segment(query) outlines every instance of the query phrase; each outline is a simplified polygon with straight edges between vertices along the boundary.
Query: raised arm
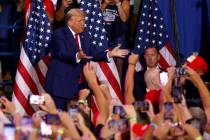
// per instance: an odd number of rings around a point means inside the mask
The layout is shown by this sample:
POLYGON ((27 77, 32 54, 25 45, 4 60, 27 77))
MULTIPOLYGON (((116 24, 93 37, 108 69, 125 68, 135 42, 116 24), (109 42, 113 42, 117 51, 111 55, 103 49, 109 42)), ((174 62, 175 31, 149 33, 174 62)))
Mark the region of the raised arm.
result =
POLYGON ((126 75, 125 82, 125 94, 124 92, 125 99, 125 103, 128 104, 132 104, 135 100, 133 94, 134 84, 134 80, 135 66, 139 58, 139 55, 135 54, 133 54, 129 56, 129 58, 128 63, 129 63, 126 75))
POLYGON ((87 63, 84 67, 83 71, 84 73, 85 78, 88 83, 89 86, 92 90, 94 94, 96 101, 96 103, 99 109, 100 115, 103 119, 104 121, 100 123, 105 123, 106 118, 108 118, 108 108, 105 107, 108 105, 108 104, 97 81, 96 75, 92 65, 89 63, 87 63))
POLYGON ((124 22, 126 22, 128 20, 130 11, 130 1, 128 0, 123 0, 122 2, 119 0, 115 0, 119 15, 120 19, 124 22))

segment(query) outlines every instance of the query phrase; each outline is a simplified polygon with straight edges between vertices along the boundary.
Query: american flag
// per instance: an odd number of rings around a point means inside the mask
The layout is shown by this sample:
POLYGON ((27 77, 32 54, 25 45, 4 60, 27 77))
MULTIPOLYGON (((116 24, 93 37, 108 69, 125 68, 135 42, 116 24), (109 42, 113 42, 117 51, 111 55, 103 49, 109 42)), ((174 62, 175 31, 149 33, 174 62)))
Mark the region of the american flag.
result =
POLYGON ((46 73, 49 60, 49 53, 50 49, 48 45, 51 35, 51 25, 45 11, 44 4, 43 6, 42 0, 32 0, 32 3, 27 26, 25 39, 23 43, 23 47, 22 47, 19 61, 15 80, 14 87, 13 101, 16 105, 17 109, 23 114, 33 115, 34 111, 34 110, 28 101, 28 95, 32 93, 33 94, 39 94, 44 92, 44 91, 43 87, 46 73))
POLYGON ((170 65, 174 65, 175 67, 176 62, 174 53, 172 47, 170 46, 169 39, 164 22, 161 12, 159 8, 157 0, 144 0, 142 6, 142 8, 138 25, 137 34, 136 38, 133 52, 141 55, 144 51, 144 49, 150 45, 150 44, 154 44, 160 51, 160 62, 159 62, 162 67, 165 68, 169 67, 170 65))
MULTIPOLYGON (((99 3, 99 0, 82 0, 80 8, 84 11, 86 12, 86 21, 85 23, 86 29, 89 34, 92 38, 93 39, 92 44, 93 45, 97 48, 97 51, 104 51, 108 50, 108 40, 106 36, 106 32, 104 27, 105 23, 104 23, 102 14, 99 3)), ((120 81, 116 66, 113 60, 113 58, 110 63, 102 62, 97 62, 99 63, 94 62, 92 63, 94 66, 98 80, 102 83, 106 83, 108 86, 111 94, 113 98, 117 98, 122 104, 123 100, 121 90, 120 81)), ((94 105, 92 105, 92 107, 96 106, 94 105)), ((95 112, 93 108, 93 112, 95 112)))

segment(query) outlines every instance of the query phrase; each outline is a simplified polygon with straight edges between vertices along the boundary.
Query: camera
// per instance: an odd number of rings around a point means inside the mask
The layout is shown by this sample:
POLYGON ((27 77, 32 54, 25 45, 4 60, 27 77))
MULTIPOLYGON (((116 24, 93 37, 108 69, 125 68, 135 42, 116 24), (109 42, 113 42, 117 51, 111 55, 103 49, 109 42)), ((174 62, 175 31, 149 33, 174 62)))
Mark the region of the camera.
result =
POLYGON ((46 124, 54 125, 58 125, 61 124, 61 123, 60 119, 58 115, 51 114, 47 114, 45 117, 46 124))
POLYGON ((36 105, 40 105, 44 104, 44 100, 45 102, 44 97, 45 96, 38 95, 34 95, 30 94, 28 97, 29 103, 32 104, 36 105))
POLYGON ((149 109, 149 103, 144 101, 138 101, 134 103, 134 106, 135 110, 140 111, 148 111, 149 109))
POLYGON ((183 76, 187 74, 186 69, 181 67, 177 67, 176 70, 176 77, 178 77, 183 76))
POLYGON ((183 90, 182 86, 178 85, 174 85, 172 89, 172 97, 174 98, 174 102, 177 103, 181 103, 182 102, 182 98, 183 90))
POLYGON ((165 120, 169 120, 173 121, 173 106, 172 102, 165 102, 164 105, 164 118, 165 120))
POLYGON ((122 119, 125 115, 125 112, 122 106, 114 106, 113 109, 113 114, 118 114, 122 119))

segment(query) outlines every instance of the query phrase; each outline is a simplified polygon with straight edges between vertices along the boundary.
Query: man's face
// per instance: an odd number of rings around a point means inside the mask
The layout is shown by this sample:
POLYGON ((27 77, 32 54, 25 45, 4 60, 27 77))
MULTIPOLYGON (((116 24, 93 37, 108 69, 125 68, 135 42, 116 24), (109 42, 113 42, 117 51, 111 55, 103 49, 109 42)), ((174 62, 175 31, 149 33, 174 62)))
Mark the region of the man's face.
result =
POLYGON ((80 33, 84 31, 85 19, 85 17, 81 15, 82 16, 72 16, 68 23, 69 25, 75 33, 80 33))
POLYGON ((147 67, 152 68, 156 67, 158 65, 159 59, 159 55, 156 49, 154 48, 149 48, 145 50, 145 55, 144 56, 146 63, 147 67))

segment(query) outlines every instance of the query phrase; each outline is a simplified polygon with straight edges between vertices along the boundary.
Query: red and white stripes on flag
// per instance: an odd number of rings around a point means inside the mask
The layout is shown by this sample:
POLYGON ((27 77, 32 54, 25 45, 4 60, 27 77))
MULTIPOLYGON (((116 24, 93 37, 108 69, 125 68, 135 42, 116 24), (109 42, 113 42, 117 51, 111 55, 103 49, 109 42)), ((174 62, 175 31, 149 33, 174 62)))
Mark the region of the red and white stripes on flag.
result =
POLYGON ((103 62, 92 62, 94 68, 96 72, 97 77, 100 84, 106 84, 109 88, 110 93, 113 98, 115 98, 119 99, 119 102, 123 103, 122 91, 121 88, 119 75, 117 69, 117 68, 113 59, 112 57, 111 60, 109 63, 103 62))
POLYGON ((175 66, 176 64, 176 59, 175 59, 176 57, 172 48, 168 42, 164 47, 159 50, 160 55, 160 59, 159 63, 162 68, 168 68, 170 66, 175 66))
POLYGON ((16 76, 14 84, 13 103, 15 103, 16 107, 21 114, 24 115, 24 114, 31 115, 34 113, 34 110, 28 101, 28 95, 31 93, 36 94, 40 94, 44 92, 45 92, 43 88, 45 76, 47 71, 47 67, 50 59, 50 57, 48 54, 44 59, 40 60, 40 61, 36 67, 33 67, 33 66, 29 60, 29 59, 26 54, 24 49, 22 47, 20 58, 18 65, 16 76))

